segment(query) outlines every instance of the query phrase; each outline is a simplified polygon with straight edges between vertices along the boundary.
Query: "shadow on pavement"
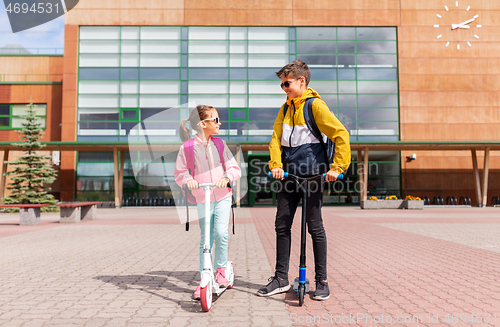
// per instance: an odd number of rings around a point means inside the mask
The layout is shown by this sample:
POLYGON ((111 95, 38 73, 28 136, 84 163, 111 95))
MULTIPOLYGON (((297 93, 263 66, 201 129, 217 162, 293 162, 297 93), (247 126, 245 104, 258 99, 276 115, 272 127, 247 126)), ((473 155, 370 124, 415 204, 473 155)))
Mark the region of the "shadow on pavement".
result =
MULTIPOLYGON (((143 275, 99 276, 93 278, 106 283, 110 283, 123 290, 139 290, 152 295, 177 304, 185 311, 192 312, 197 312, 201 310, 199 305, 193 305, 199 302, 192 299, 192 294, 196 286, 193 282, 193 277, 199 272, 193 271, 159 271, 155 272, 149 272, 143 275), (154 292, 163 289, 173 292, 185 294, 185 298, 190 300, 180 300, 171 298, 154 292), (179 281, 194 286, 191 288, 187 288, 179 286, 179 281)), ((214 301, 217 299, 214 296, 214 301)))

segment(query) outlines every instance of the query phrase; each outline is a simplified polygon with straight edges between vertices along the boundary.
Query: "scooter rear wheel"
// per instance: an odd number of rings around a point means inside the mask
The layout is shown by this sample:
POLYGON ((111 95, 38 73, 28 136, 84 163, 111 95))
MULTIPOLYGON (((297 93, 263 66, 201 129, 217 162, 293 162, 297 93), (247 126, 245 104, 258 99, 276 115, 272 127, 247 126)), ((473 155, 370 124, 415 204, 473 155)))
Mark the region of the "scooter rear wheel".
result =
POLYGON ((302 306, 304 302, 305 291, 305 287, 304 285, 300 285, 299 288, 299 293, 298 291, 299 299, 299 306, 302 306))
POLYGON ((200 297, 201 307, 204 312, 208 312, 211 308, 212 304, 212 289, 211 280, 205 287, 201 288, 200 297))

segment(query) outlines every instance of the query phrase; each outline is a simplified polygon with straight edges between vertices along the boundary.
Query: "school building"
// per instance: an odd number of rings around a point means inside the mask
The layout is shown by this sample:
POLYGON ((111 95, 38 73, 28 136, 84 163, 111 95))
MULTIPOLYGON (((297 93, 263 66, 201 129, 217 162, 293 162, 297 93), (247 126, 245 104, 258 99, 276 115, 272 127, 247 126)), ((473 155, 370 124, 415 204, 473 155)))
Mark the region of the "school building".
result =
POLYGON ((45 129, 44 139, 59 171, 52 193, 61 201, 84 200, 110 201, 125 205, 169 205, 175 187, 171 187, 174 155, 164 157, 165 183, 139 183, 135 175, 128 146, 129 137, 134 136, 171 149, 179 146, 178 125, 188 112, 187 103, 208 104, 217 108, 223 123, 220 136, 229 142, 238 143, 234 150, 243 156, 248 175, 238 186, 250 189, 240 204, 245 205, 273 204, 274 196, 264 168, 269 156, 267 149, 276 116, 286 97, 274 72, 295 59, 303 60, 311 67, 311 85, 318 93, 351 134, 352 162, 344 181, 327 186, 324 202, 336 205, 358 204, 362 198, 406 195, 448 198, 471 198, 472 205, 491 204, 493 197, 500 195, 500 100, 500 2, 491 0, 218 0, 133 0, 127 1, 85 0, 65 15, 65 49, 0 49, 0 153, 0 157, 14 159, 16 154, 10 143, 16 141, 25 105, 31 100, 38 105, 38 114, 45 129))

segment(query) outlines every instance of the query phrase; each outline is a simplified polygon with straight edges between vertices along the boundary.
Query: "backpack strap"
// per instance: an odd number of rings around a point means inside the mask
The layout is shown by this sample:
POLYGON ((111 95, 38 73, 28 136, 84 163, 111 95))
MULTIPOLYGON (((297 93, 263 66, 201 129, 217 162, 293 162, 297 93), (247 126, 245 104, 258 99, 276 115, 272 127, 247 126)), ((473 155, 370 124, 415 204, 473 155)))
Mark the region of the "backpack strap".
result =
MULTIPOLYGON (((220 158, 223 168, 224 172, 226 172, 226 171, 225 161, 223 157, 224 149, 224 144, 222 140, 220 138, 216 137, 212 137, 212 139, 219 153, 220 158)), ((232 202, 231 206, 233 219, 233 235, 235 234, 234 215, 234 208, 233 203, 234 205, 234 199, 232 196, 232 202)))
POLYGON ((226 171, 225 162, 224 157, 223 159, 224 145, 223 140, 217 137, 211 137, 218 151, 222 165, 224 171, 226 171))
POLYGON ((305 102, 303 110, 304 118, 307 125, 312 134, 319 140, 324 152, 325 162, 328 168, 330 166, 328 161, 327 148, 322 136, 321 132, 318 127, 315 121, 313 113, 312 106, 313 103, 315 98, 308 98, 305 102))
MULTIPOLYGON (((193 147, 194 141, 195 140, 191 139, 183 143, 184 151, 186 159, 189 172, 191 176, 194 176, 194 149, 193 147)), ((186 226, 186 231, 189 231, 189 208, 188 204, 196 202, 194 197, 191 192, 184 184, 181 189, 185 198, 186 211, 187 215, 186 226)))

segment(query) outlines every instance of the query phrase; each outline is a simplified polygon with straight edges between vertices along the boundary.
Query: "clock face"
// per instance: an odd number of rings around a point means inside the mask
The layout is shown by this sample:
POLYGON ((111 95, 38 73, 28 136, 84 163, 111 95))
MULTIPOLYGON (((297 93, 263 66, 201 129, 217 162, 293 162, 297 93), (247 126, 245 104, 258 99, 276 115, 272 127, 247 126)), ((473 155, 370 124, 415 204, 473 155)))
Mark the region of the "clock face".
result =
POLYGON ((459 1, 455 1, 454 5, 444 6, 444 10, 440 13, 435 14, 440 23, 434 25, 435 29, 438 30, 437 35, 437 39, 443 40, 445 47, 454 47, 456 42, 456 49, 459 50, 466 46, 471 47, 473 39, 479 39, 479 29, 483 26, 478 24, 479 15, 474 13, 471 10, 471 6, 463 4, 459 4, 459 1), (453 39, 458 40, 460 41, 453 41, 453 39))

